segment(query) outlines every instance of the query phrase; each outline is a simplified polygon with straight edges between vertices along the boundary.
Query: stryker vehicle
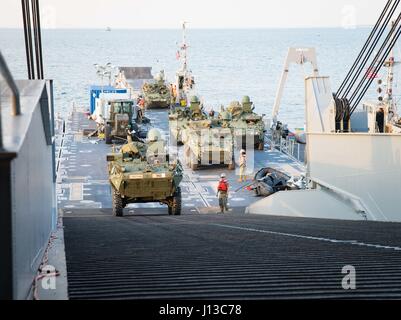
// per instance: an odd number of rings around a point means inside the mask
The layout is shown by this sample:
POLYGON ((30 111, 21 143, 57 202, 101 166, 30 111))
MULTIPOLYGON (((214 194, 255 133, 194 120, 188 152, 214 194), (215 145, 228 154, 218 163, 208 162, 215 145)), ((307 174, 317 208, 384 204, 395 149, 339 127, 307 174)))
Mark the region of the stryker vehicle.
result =
POLYGON ((218 124, 224 128, 231 128, 231 126, 232 116, 230 112, 226 110, 222 107, 222 109, 220 113, 219 114, 218 119, 217 117, 218 124))
POLYGON ((229 170, 235 170, 233 137, 230 128, 222 126, 209 119, 199 121, 189 122, 188 127, 184 132, 186 136, 184 154, 186 164, 193 170, 197 170, 200 166, 219 165, 227 165, 229 170))
POLYGON ((190 122, 192 123, 197 121, 201 121, 207 119, 207 116, 203 112, 201 107, 199 98, 196 96, 191 97, 190 106, 188 107, 175 106, 169 113, 169 121, 170 133, 174 143, 181 144, 184 142, 185 133, 183 133, 188 126, 190 122))
POLYGON ((160 71, 160 73, 156 75, 152 82, 147 82, 143 85, 142 89, 145 101, 145 107, 150 109, 155 108, 168 108, 171 104, 171 94, 169 85, 166 82, 164 74, 164 71, 160 71))
POLYGON ((157 202, 168 205, 168 213, 171 215, 181 215, 181 190, 179 186, 183 176, 183 172, 182 167, 179 161, 170 161, 167 151, 165 141, 162 140, 160 132, 156 129, 151 129, 148 134, 147 142, 134 142, 128 136, 128 143, 121 147, 120 152, 107 155, 109 178, 112 190, 113 215, 122 217, 124 208, 130 203, 138 203, 157 202))
POLYGON ((116 100, 112 100, 108 101, 107 108, 109 110, 105 113, 109 115, 105 121, 105 140, 106 144, 111 144, 114 138, 120 138, 125 139, 128 130, 132 130, 133 124, 133 116, 134 108, 135 104, 133 100, 123 99, 116 100))
POLYGON ((244 96, 242 100, 242 105, 237 101, 231 103, 227 109, 227 111, 231 113, 232 117, 231 126, 235 139, 235 143, 239 146, 244 149, 251 146, 263 151, 264 147, 265 125, 264 126, 263 116, 260 116, 253 111, 253 104, 250 100, 249 96, 244 96))

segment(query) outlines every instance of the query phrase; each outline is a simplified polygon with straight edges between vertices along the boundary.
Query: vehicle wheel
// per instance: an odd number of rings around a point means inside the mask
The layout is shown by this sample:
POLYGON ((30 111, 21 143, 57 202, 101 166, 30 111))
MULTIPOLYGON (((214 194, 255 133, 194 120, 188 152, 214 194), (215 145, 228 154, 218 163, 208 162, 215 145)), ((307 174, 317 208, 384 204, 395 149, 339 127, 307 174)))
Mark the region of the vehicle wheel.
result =
POLYGON ((178 146, 177 138, 171 133, 170 134, 170 144, 173 146, 178 146))
POLYGON ((191 151, 190 160, 190 166, 191 170, 195 171, 198 170, 198 161, 193 153, 191 151))
POLYGON ((191 162, 195 160, 191 159, 190 162, 190 166, 192 171, 194 171, 198 170, 198 163, 193 162, 191 162))
POLYGON ((173 215, 181 215, 182 203, 181 187, 177 187, 175 193, 173 200, 173 206, 172 211, 173 215))
POLYGON ((112 127, 110 125, 106 125, 105 128, 105 143, 108 144, 112 144, 112 135, 111 137, 112 127))
POLYGON ((184 154, 183 152, 184 158, 184 162, 189 168, 190 166, 190 154, 188 146, 184 146, 184 154))
POLYGON ((123 204, 123 200, 118 192, 113 189, 112 203, 113 205, 113 215, 117 217, 122 217, 123 215, 123 209, 124 205, 123 204))
POLYGON ((179 147, 177 146, 181 146, 183 145, 182 141, 179 140, 178 136, 176 136, 172 135, 171 137, 171 141, 173 145, 179 147))
POLYGON ((234 155, 233 155, 231 164, 228 165, 228 170, 235 170, 236 165, 234 157, 234 155))

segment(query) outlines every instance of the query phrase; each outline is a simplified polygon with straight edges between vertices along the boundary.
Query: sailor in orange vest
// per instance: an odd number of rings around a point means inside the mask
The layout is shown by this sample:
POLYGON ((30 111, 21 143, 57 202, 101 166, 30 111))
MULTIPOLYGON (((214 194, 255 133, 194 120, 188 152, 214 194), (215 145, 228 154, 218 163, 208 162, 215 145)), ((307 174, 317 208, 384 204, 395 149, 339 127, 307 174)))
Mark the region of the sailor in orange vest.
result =
POLYGON ((225 213, 223 212, 228 211, 228 205, 227 207, 228 199, 228 195, 229 185, 227 179, 226 181, 226 176, 223 172, 221 175, 217 189, 217 195, 219 200, 219 204, 221 212, 221 213, 225 213))
POLYGON ((140 108, 140 109, 144 110, 145 108, 145 99, 141 96, 139 96, 138 101, 138 105, 140 108))

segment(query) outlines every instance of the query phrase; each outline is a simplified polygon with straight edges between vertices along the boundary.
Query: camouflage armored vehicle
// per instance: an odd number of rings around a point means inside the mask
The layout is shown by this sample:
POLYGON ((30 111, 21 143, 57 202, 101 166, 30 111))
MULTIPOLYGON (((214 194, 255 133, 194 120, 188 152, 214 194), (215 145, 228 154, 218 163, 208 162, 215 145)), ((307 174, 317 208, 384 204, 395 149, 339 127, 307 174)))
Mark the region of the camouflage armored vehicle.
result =
POLYGON ((200 99, 196 96, 192 96, 189 107, 185 107, 177 106, 172 109, 169 114, 169 122, 170 132, 173 142, 180 144, 184 143, 184 138, 185 134, 183 133, 190 123, 207 119, 207 116, 203 112, 201 106, 200 99))
POLYGON ((221 165, 227 165, 229 170, 235 170, 233 135, 229 127, 223 127, 218 123, 209 119, 199 120, 201 121, 190 122, 187 129, 185 129, 185 144, 184 155, 186 164, 193 170, 197 170, 200 166, 221 165))
POLYGON ((155 108, 168 108, 171 104, 171 95, 170 88, 166 81, 163 70, 157 75, 156 75, 153 81, 147 82, 143 85, 142 90, 144 96, 145 102, 145 107, 150 109, 155 108))
POLYGON ((182 167, 179 161, 170 161, 167 151, 165 141, 162 140, 160 133, 157 129, 151 129, 148 134, 148 138, 146 142, 134 142, 128 138, 128 143, 121 147, 120 152, 107 155, 109 178, 112 190, 113 214, 116 216, 122 216, 124 207, 131 203, 139 203, 156 202, 168 205, 168 213, 171 215, 181 215, 181 190, 179 186, 183 176, 183 172, 182 167))
POLYGON ((244 149, 251 146, 263 151, 264 147, 265 125, 264 126, 263 116, 260 116, 253 111, 253 104, 250 100, 249 96, 244 96, 242 100, 242 105, 238 102, 232 102, 226 110, 232 114, 231 126, 232 127, 236 145, 244 149))
POLYGON ((108 101, 107 112, 108 116, 105 122, 104 132, 105 134, 105 140, 106 144, 111 144, 114 138, 121 138, 125 139, 127 135, 127 130, 131 130, 133 125, 133 119, 134 108, 135 104, 133 100, 125 99, 119 99, 117 100, 112 100, 108 101))
POLYGON ((217 119, 219 125, 225 128, 231 128, 232 116, 232 115, 229 111, 225 110, 222 106, 222 109, 217 119))

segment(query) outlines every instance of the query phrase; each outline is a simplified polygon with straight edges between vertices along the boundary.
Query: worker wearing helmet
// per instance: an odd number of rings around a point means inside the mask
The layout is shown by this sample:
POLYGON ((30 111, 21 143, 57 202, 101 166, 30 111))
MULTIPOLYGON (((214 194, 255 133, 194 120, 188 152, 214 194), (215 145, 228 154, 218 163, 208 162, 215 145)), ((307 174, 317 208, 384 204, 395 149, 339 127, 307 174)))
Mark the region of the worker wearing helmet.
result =
POLYGON ((246 181, 246 151, 243 149, 240 151, 239 162, 240 169, 239 176, 240 174, 239 179, 238 181, 241 182, 246 181))
POLYGON ((222 173, 218 184, 217 191, 217 195, 219 200, 219 204, 221 212, 221 213, 225 213, 223 212, 228 211, 228 197, 229 185, 227 180, 226 179, 226 175, 223 173, 222 173))
POLYGON ((154 142, 159 141, 162 139, 161 134, 159 130, 155 128, 153 128, 148 132, 147 136, 147 140, 150 142, 154 142))
POLYGON ((173 103, 175 103, 175 102, 177 98, 177 86, 174 84, 172 84, 171 89, 171 94, 173 103))
POLYGON ((222 111, 220 114, 221 126, 224 128, 228 128, 232 119, 230 112, 226 111, 222 111))
POLYGON ((147 159, 155 158, 162 159, 162 158, 166 159, 166 152, 165 143, 159 130, 155 128, 153 128, 148 132, 147 139, 147 144, 146 155, 147 159))
POLYGON ((140 111, 141 109, 142 114, 144 114, 145 106, 145 100, 141 94, 138 98, 137 103, 137 104, 139 108, 140 111))
POLYGON ((249 96, 244 96, 242 100, 242 108, 243 112, 247 113, 251 113, 253 108, 253 103, 251 101, 249 96))

